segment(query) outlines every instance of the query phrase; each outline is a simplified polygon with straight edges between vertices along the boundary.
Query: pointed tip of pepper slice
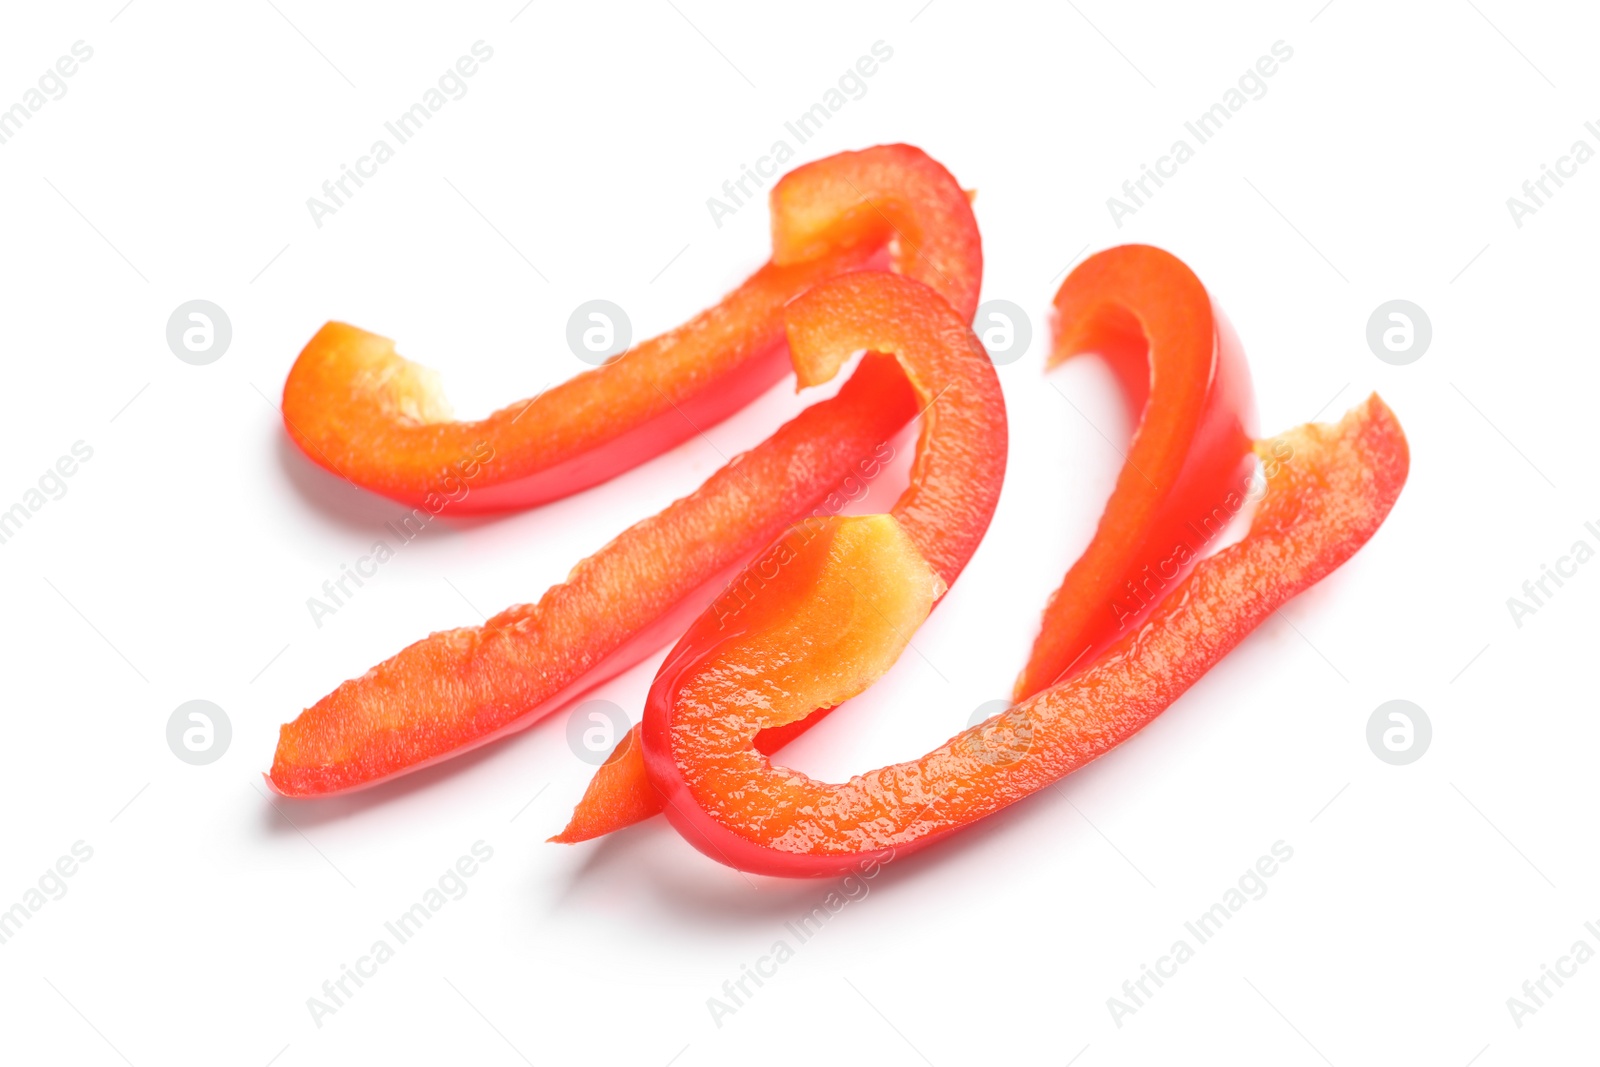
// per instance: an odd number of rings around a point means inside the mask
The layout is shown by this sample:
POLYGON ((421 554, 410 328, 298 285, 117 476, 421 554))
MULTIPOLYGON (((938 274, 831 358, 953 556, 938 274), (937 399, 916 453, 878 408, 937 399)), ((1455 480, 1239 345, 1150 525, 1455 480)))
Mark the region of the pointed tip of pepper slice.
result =
POLYGON ((574 844, 594 839, 648 818, 661 812, 662 802, 652 787, 640 790, 639 783, 648 783, 639 743, 639 729, 636 725, 618 745, 594 775, 566 827, 559 833, 547 839, 549 843, 574 844))

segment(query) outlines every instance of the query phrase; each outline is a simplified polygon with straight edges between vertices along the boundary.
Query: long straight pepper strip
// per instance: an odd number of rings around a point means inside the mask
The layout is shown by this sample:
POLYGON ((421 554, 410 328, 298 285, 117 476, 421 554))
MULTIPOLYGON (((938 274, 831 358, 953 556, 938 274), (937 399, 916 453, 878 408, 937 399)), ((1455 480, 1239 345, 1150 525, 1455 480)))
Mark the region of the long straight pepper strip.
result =
MULTIPOLYGON (((283 727, 269 781, 283 795, 323 796, 368 786, 453 756, 523 728, 643 658, 678 634, 740 566, 789 524, 812 510, 844 479, 870 470, 876 452, 917 412, 914 394, 891 359, 869 355, 835 398, 810 407, 766 442, 731 462, 696 492, 626 531, 533 604, 513 607, 478 626, 435 633, 338 688, 283 727)), ((583 421, 607 423, 594 406, 618 413, 613 429, 640 413, 641 386, 651 373, 684 372, 690 390, 710 389, 706 361, 719 365, 758 334, 784 350, 780 316, 787 289, 771 283, 793 263, 813 281, 822 262, 843 270, 863 241, 890 242, 890 259, 909 275, 923 275, 970 318, 981 274, 981 250, 967 197, 949 174, 916 148, 891 146, 835 156, 792 172, 774 188, 774 265, 696 323, 582 378, 561 404, 588 405, 583 421)), ((560 449, 570 413, 541 399, 551 418, 533 420, 555 443, 496 415, 487 424, 427 423, 415 419, 417 368, 398 360, 381 340, 333 351, 301 357, 285 389, 285 414, 293 434, 311 424, 328 433, 314 454, 344 441, 337 466, 370 460, 367 484, 408 501, 436 484, 428 475, 446 454, 475 455, 490 441, 495 460, 477 473, 463 505, 527 503, 521 491, 539 480, 505 481, 499 459, 560 449)), ((809 362, 799 368, 801 386, 832 378, 809 362)), ((663 379, 643 391, 670 397, 685 381, 663 379)))
MULTIPOLYGON (((1056 295, 1056 339, 1049 367, 1081 352, 1096 351, 1109 357, 1131 407, 1141 414, 1127 458, 1094 538, 1050 601, 1028 665, 1017 684, 1017 700, 1030 696, 1076 669, 1086 668, 1111 641, 1135 627, 1198 559, 1204 541, 1219 534, 1242 504, 1251 458, 1249 433, 1254 403, 1242 350, 1198 278, 1178 258, 1153 247, 1128 245, 1098 253, 1076 267, 1056 295)), ((593 838, 661 812, 663 802, 646 773, 635 730, 598 771, 557 842, 573 843, 593 838)), ((820 719, 815 715, 761 731, 755 749, 769 755, 820 719)), ((940 536, 924 524, 911 533, 926 555, 940 536)), ((719 612, 739 605, 738 597, 717 602, 719 612)), ((840 313, 853 321, 864 311, 851 308, 840 313)))
POLYGON ((783 177, 771 191, 773 251, 771 260, 716 306, 669 333, 637 345, 614 360, 478 421, 452 421, 434 372, 397 355, 393 341, 343 323, 328 322, 301 351, 285 382, 282 408, 288 435, 311 460, 355 484, 409 504, 422 505, 468 458, 492 457, 473 473, 469 493, 449 505, 455 514, 527 507, 562 497, 614 477, 734 413, 779 380, 788 369, 783 332, 783 307, 798 294, 835 275, 881 264, 936 288, 969 322, 976 307, 982 272, 981 241, 968 198, 949 172, 919 149, 904 144, 842 153, 800 167, 783 177))

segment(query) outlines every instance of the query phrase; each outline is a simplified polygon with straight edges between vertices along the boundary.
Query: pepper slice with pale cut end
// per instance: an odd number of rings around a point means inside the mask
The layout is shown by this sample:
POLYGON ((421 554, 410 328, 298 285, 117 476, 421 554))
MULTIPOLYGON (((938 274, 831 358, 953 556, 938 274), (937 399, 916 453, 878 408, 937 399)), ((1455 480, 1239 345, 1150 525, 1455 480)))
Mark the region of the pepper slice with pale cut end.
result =
POLYGON ((329 322, 306 345, 287 376, 281 406, 288 435, 311 460, 357 485, 406 503, 461 514, 527 507, 562 497, 610 479, 734 413, 778 381, 789 369, 784 336, 784 305, 817 283, 843 273, 884 264, 941 292, 969 322, 975 308, 982 272, 981 242, 966 193, 943 167, 914 146, 888 145, 827 157, 787 173, 771 190, 774 258, 718 304, 675 330, 639 344, 610 362, 476 421, 453 421, 435 373, 398 355, 391 340, 343 323, 329 322))

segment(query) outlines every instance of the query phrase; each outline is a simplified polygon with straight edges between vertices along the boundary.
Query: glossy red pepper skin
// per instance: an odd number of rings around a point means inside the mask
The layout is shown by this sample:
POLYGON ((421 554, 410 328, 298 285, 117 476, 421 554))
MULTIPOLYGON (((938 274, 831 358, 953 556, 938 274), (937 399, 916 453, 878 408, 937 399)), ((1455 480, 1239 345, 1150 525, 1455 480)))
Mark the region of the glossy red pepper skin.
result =
POLYGON ((903 144, 840 154, 799 167, 773 186, 773 259, 713 309, 601 366, 476 421, 453 422, 434 373, 397 355, 393 341, 342 323, 326 324, 300 353, 285 382, 282 409, 288 435, 311 460, 355 484, 417 507, 442 501, 441 484, 459 479, 461 464, 486 453, 492 457, 447 504, 457 514, 522 508, 557 499, 609 479, 727 417, 778 381, 787 370, 783 309, 791 299, 828 277, 883 263, 938 290, 969 320, 976 306, 982 270, 981 242, 967 196, 946 170, 920 150, 903 144))
MULTIPOLYGON (((894 354, 905 370, 922 406, 922 428, 907 488, 890 513, 946 589, 959 576, 988 528, 1003 480, 1008 445, 1004 403, 991 361, 963 318, 930 288, 892 274, 864 272, 831 279, 796 300, 788 309, 790 349, 803 385, 831 378, 846 357, 861 349, 894 354)), ((568 826, 552 840, 574 844, 657 813, 661 803, 640 762, 636 728, 596 775, 568 826)), ((765 597, 766 575, 748 573, 736 587, 752 593, 713 607, 713 618, 738 617, 747 601, 765 597)), ((805 721, 789 723, 756 743, 769 752, 818 720, 815 714, 805 721)), ((784 539, 772 551, 789 557, 794 554, 784 539)))
POLYGON ((820 548, 789 569, 738 626, 720 626, 704 615, 684 635, 657 675, 644 714, 641 744, 645 766, 675 828, 707 856, 745 871, 788 877, 831 876, 906 855, 993 814, 1109 751, 1149 723, 1282 604, 1341 565, 1373 535, 1390 511, 1408 476, 1409 448, 1393 413, 1375 395, 1335 426, 1307 426, 1258 447, 1267 474, 1266 491, 1245 538, 1196 564, 1136 630, 1125 635, 1086 669, 951 739, 928 755, 831 785, 773 765, 752 746, 756 733, 807 715, 815 698, 838 702, 870 682, 875 664, 892 651, 893 631, 933 596, 915 577, 915 553, 897 547, 892 531, 855 537, 871 551, 820 548), (877 585, 861 577, 877 569, 891 574, 877 585))
POLYGON ((1040 632, 1015 686, 1015 699, 1025 698, 1059 680, 1075 665, 1086 665, 1121 635, 1131 631, 1184 575, 1240 510, 1250 469, 1255 404, 1240 343, 1199 280, 1176 256, 1151 246, 1124 245, 1096 254, 1077 266, 1055 295, 1056 335, 1049 367, 1085 351, 1099 352, 1109 360, 1131 409, 1141 414, 1126 459, 1094 537, 1047 603, 1040 632))

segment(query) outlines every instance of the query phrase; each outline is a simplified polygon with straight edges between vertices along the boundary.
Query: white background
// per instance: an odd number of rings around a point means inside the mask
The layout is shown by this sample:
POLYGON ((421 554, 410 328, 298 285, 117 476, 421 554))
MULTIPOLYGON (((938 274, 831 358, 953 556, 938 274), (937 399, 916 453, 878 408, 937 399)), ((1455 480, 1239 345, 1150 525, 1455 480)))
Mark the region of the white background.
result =
MULTIPOLYGON (((656 0, 624 5, 207 3, 8 5, 0 21, 0 106, 10 106, 78 39, 95 55, 0 152, 0 290, 5 380, 0 509, 16 502, 79 439, 95 454, 0 552, 6 743, 0 747, 0 909, 18 901, 80 839, 94 855, 0 952, 0 1054, 9 1062, 288 1065, 351 1062, 718 1064, 847 1058, 885 1064, 1234 1062, 1311 1065, 1575 1062, 1592 1051, 1600 962, 1587 964, 1518 1028, 1505 1002, 1600 921, 1593 646, 1600 563, 1587 565, 1519 629, 1505 603, 1600 519, 1592 469, 1598 162, 1516 227, 1505 202, 1600 119, 1592 11, 1493 1, 1014 6, 951 0, 771 5, 656 0), (691 488, 808 401, 783 385, 727 423, 601 488, 527 514, 433 525, 318 630, 304 603, 403 509, 314 470, 288 446, 274 404, 296 351, 330 317, 397 338, 403 353, 442 370, 459 414, 477 416, 583 369, 563 343, 567 314, 594 296, 617 301, 647 337, 711 304, 766 257, 768 215, 758 202, 716 227, 704 204, 881 39, 894 55, 796 160, 887 141, 918 143, 977 191, 989 297, 1017 301, 1034 319, 1032 351, 1001 370, 1013 435, 1008 482, 987 541, 903 661, 869 694, 785 753, 792 766, 831 777, 919 754, 964 726, 974 706, 1010 691, 1046 595, 1090 536, 1130 431, 1105 368, 1086 358, 1043 378, 1048 302, 1068 266, 1124 240, 1157 243, 1186 259, 1229 313, 1248 350, 1265 433, 1340 412, 1379 389, 1410 434, 1412 478, 1386 526, 1350 564, 1269 622, 1133 743, 974 831, 885 871, 719 1028, 706 1004, 831 888, 743 877, 696 854, 659 820, 583 848, 548 846, 592 771, 564 743, 564 715, 458 763, 344 802, 271 805, 261 789, 280 722, 417 637, 534 597, 618 531, 691 488), (319 230, 304 204, 480 38, 495 55, 412 142, 319 230), (306 1004, 479 839, 495 850, 468 889, 318 1028, 306 1004), (1117 229, 1105 203, 1281 39, 1294 56, 1149 204, 1117 229), (1107 1003, 1280 839, 1294 859, 1137 1013, 1114 1024, 1107 1003), (164 342, 168 314, 194 297, 218 302, 232 319, 233 346, 210 367, 181 364, 164 342), (1393 297, 1416 301, 1432 318, 1432 347, 1409 367, 1381 364, 1364 341, 1368 314, 1393 297), (1380 763, 1364 740, 1368 715, 1391 698, 1415 700, 1433 720, 1432 748, 1409 767, 1380 763), (173 708, 200 697, 227 710, 232 747, 204 768, 174 759, 163 734, 173 708)), ((638 713, 654 658, 595 693, 638 713)))

